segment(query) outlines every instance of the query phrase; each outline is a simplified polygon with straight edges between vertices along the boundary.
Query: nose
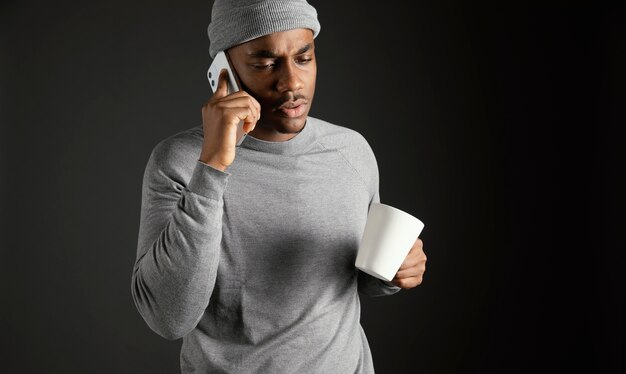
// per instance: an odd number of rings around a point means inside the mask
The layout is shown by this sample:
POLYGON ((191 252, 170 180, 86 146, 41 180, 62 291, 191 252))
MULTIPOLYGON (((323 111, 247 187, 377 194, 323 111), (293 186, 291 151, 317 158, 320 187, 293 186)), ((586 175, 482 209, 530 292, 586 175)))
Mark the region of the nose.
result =
POLYGON ((282 65, 278 73, 277 90, 282 93, 291 91, 296 92, 303 88, 303 83, 298 74, 297 68, 294 66, 294 62, 292 61, 282 65))

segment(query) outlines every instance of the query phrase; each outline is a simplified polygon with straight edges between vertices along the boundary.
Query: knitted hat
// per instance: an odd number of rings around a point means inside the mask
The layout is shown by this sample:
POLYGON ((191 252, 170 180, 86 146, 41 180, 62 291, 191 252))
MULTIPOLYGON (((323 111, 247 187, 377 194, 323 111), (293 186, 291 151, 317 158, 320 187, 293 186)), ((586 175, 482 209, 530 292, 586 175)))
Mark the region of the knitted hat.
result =
POLYGON ((317 13, 314 7, 304 0, 215 0, 212 9, 211 22, 208 27, 208 34, 210 42, 209 52, 212 58, 220 51, 226 50, 231 47, 262 36, 277 32, 300 28, 308 28, 312 30, 315 38, 319 33, 320 25, 317 19, 317 13))

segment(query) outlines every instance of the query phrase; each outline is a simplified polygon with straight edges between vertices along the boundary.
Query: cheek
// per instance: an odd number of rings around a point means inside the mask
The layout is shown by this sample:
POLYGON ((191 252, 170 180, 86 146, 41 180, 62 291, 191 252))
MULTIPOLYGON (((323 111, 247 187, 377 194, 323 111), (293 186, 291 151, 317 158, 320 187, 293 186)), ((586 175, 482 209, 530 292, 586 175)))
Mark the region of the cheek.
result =
POLYGON ((271 111, 274 102, 272 97, 265 96, 261 93, 266 93, 271 92, 270 88, 264 86, 263 82, 255 81, 254 84, 248 84, 244 83, 246 92, 257 100, 261 106, 262 113, 266 113, 271 111))
POLYGON ((312 95, 315 90, 316 81, 316 77, 317 76, 313 75, 307 85, 307 89, 311 94, 312 95))
POLYGON ((307 82, 312 92, 314 90, 316 81, 317 69, 316 65, 314 65, 312 69, 307 76, 307 82))
POLYGON ((239 78, 244 87, 246 91, 261 103, 263 96, 259 93, 268 92, 269 90, 270 84, 267 79, 263 79, 257 75, 252 74, 240 73, 239 78))

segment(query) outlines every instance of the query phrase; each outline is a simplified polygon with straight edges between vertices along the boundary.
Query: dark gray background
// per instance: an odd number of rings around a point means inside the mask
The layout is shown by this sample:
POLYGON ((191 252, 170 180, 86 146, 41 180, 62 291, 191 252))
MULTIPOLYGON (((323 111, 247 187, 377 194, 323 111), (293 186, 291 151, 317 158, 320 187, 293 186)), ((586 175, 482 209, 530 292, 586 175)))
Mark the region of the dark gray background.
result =
MULTIPOLYGON (((318 83, 311 115, 358 130, 368 139, 379 161, 382 201, 413 213, 427 224, 422 236, 429 259, 424 285, 388 298, 362 298, 362 319, 379 373, 501 373, 562 372, 572 369, 597 373, 623 372, 624 208, 616 176, 623 173, 623 138, 617 137, 618 113, 623 108, 624 66, 623 4, 592 8, 568 5, 464 4, 456 2, 337 2, 314 0, 323 30, 316 40, 318 83)), ((1 280, 1 329, 0 370, 13 373, 177 373, 180 341, 165 341, 150 330, 135 309, 130 292, 130 277, 135 255, 143 168, 153 146, 166 136, 201 123, 200 106, 211 96, 205 74, 210 62, 206 29, 210 19, 211 1, 106 1, 4 1, 0 7, 0 80, 1 280)))

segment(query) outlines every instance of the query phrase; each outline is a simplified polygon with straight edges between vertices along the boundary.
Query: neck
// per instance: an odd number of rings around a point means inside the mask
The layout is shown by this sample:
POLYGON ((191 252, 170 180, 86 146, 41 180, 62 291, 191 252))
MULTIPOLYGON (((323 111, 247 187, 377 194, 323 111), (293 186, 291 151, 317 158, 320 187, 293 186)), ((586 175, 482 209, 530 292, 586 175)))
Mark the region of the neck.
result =
POLYGON ((295 137, 300 132, 289 133, 279 132, 274 128, 270 126, 264 126, 262 122, 258 122, 253 131, 248 134, 255 138, 261 140, 273 142, 280 142, 289 140, 295 137))

